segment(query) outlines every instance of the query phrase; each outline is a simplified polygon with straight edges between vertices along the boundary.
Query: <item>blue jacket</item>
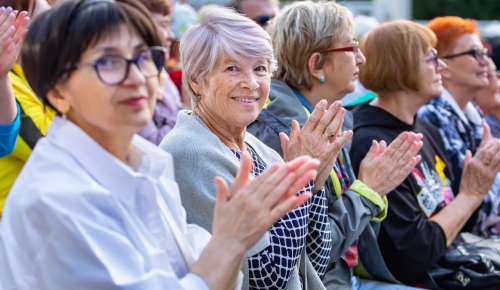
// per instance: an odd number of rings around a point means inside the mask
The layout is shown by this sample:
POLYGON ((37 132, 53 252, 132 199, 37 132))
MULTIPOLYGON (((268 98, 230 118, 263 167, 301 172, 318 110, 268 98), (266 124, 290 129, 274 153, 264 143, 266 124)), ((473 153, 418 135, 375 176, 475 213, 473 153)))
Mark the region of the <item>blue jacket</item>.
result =
POLYGON ((17 135, 18 137, 21 122, 20 121, 20 111, 18 103, 17 105, 17 115, 15 119, 12 123, 4 125, 0 125, 0 158, 8 155, 12 153, 17 143, 17 135))

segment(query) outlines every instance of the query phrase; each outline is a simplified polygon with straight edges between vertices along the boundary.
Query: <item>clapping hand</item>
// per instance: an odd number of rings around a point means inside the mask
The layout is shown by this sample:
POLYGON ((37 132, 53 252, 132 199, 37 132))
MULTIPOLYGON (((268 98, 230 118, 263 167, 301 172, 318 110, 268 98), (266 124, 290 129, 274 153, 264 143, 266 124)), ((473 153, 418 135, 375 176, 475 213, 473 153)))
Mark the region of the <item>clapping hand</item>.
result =
POLYGON ((242 156, 240 169, 230 190, 226 182, 221 178, 216 178, 217 192, 214 221, 212 231, 214 237, 226 241, 232 241, 243 246, 247 250, 257 242, 267 230, 283 216, 290 211, 306 202, 310 198, 311 193, 296 194, 316 175, 315 169, 318 165, 318 161, 307 156, 303 156, 285 164, 275 164, 271 166, 252 181, 249 181, 253 163, 250 154, 246 152, 242 156))
POLYGON ((1 7, 0 10, 0 78, 5 78, 16 61, 21 50, 23 41, 26 34, 29 21, 29 18, 26 11, 19 13, 16 11, 12 11, 12 8, 1 7))
POLYGON ((377 192, 380 196, 384 196, 396 188, 411 173, 413 169, 421 160, 421 156, 417 155, 424 143, 420 140, 423 138, 422 134, 416 134, 412 132, 405 132, 401 134, 387 147, 386 142, 382 140, 380 143, 373 141, 370 150, 361 163, 358 179, 371 189, 377 192))
POLYGON ((467 150, 464 162, 462 177, 460 187, 460 191, 472 196, 476 196, 481 203, 493 184, 496 177, 500 169, 500 139, 492 138, 490 128, 488 124, 484 123, 484 132, 482 141, 479 149, 473 158, 471 152, 467 150))
POLYGON ((280 133, 280 139, 285 161, 291 160, 300 156, 308 156, 318 159, 320 163, 317 169, 318 174, 315 179, 314 193, 317 193, 323 186, 329 176, 337 157, 345 143, 353 136, 352 131, 343 132, 339 135, 344 119, 345 111, 340 101, 335 102, 327 109, 327 100, 323 100, 318 103, 305 125, 301 130, 297 121, 292 121, 292 128, 289 138, 285 133, 280 133))

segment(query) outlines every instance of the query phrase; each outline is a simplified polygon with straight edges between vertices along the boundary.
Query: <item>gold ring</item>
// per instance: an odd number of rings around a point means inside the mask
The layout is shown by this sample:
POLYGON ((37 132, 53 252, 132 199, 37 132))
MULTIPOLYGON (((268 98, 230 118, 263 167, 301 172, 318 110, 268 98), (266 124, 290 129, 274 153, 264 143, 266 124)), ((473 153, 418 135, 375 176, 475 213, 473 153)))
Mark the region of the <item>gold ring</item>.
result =
POLYGON ((486 167, 487 166, 490 164, 490 161, 483 161, 483 163, 486 167))
POLYGON ((327 135, 325 132, 324 135, 328 138, 330 138, 334 135, 327 135))

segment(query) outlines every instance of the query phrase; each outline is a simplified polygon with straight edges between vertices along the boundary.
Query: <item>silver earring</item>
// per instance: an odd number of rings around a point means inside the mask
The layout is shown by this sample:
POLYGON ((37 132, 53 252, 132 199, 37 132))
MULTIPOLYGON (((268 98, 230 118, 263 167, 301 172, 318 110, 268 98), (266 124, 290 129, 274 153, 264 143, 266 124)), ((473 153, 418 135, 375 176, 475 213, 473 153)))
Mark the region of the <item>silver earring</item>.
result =
POLYGON ((62 114, 62 119, 66 120, 67 118, 66 114, 62 114))
POLYGON ((321 75, 319 81, 320 79, 320 84, 326 83, 325 82, 326 80, 324 75, 321 75))

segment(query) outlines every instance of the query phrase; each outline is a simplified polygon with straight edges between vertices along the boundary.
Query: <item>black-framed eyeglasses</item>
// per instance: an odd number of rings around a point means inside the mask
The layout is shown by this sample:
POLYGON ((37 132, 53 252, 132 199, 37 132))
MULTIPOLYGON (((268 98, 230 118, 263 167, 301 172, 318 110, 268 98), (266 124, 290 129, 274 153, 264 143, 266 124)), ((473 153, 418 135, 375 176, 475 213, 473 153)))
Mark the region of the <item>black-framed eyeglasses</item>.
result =
POLYGON ((431 52, 433 53, 423 58, 423 61, 434 61, 436 65, 436 67, 438 67, 440 66, 439 61, 438 54, 436 49, 432 48, 431 52))
POLYGON ((483 62, 486 61, 487 57, 489 56, 489 52, 487 48, 480 49, 478 48, 474 48, 472 49, 464 52, 446 56, 445 56, 441 58, 447 59, 465 55, 469 55, 473 56, 476 60, 480 62, 483 61, 483 62))
POLYGON ((107 85, 113 86, 121 84, 128 76, 131 64, 135 64, 146 78, 158 77, 160 74, 166 62, 166 51, 163 47, 156 46, 150 47, 142 51, 133 59, 128 59, 121 55, 106 55, 88 64, 78 67, 89 66, 93 66, 100 81, 107 85))

